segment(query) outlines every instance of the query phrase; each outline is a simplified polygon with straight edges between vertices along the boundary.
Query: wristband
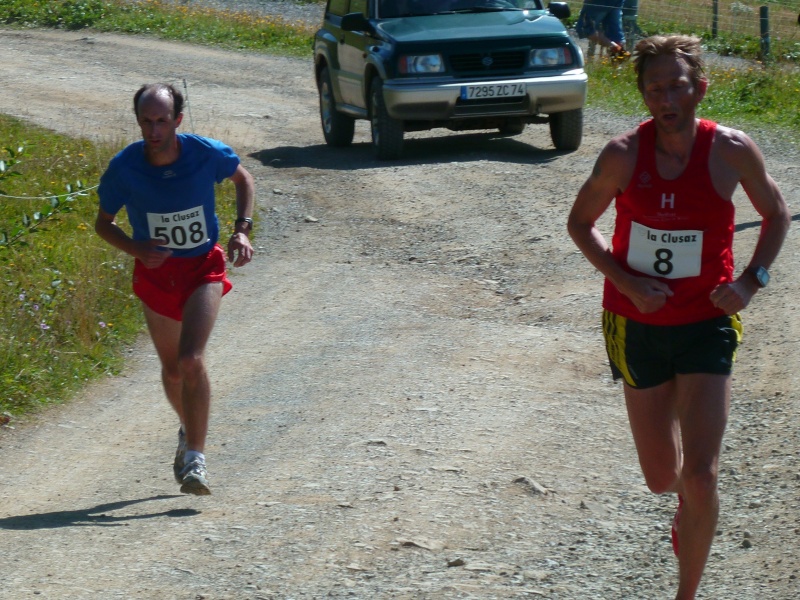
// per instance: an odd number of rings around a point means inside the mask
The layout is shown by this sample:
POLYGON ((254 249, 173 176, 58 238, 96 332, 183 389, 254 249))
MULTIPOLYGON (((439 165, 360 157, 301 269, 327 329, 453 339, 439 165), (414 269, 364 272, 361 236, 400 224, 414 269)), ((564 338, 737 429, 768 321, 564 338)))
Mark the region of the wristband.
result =
POLYGON ((253 219, 248 217, 240 217, 235 220, 235 224, 243 223, 247 223, 250 227, 252 230, 253 226, 253 219))

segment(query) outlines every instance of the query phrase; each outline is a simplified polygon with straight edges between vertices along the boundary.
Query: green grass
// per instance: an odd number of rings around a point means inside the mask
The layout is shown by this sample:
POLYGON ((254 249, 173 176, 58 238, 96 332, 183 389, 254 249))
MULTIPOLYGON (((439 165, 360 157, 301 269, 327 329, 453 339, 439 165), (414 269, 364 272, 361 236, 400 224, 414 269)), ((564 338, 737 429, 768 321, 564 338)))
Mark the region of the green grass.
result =
MULTIPOLYGON (((93 190, 69 195, 68 189, 79 190, 78 181, 94 185, 117 148, 62 136, 0 114, 0 193, 29 199, 0 199, 0 411, 16 415, 34 411, 49 404, 64 401, 94 378, 120 370, 123 351, 144 328, 139 304, 130 291, 132 260, 103 242, 92 230, 98 202, 93 190)), ((310 57, 313 30, 304 25, 253 14, 214 10, 164 2, 109 2, 70 0, 50 2, 0 0, 0 24, 15 27, 50 27, 145 34, 201 44, 310 57)), ((710 69, 711 91, 701 107, 702 116, 737 126, 756 124, 797 139, 800 132, 800 82, 796 72, 782 67, 754 65, 748 68, 710 69)), ((630 114, 645 114, 629 62, 620 66, 601 61, 590 61, 590 105, 630 114)), ((232 228, 235 200, 233 185, 221 185, 218 196, 222 229, 232 228)), ((712 43, 732 45, 732 53, 754 52, 749 38, 724 35, 712 43)), ((791 8, 797 0, 785 0, 791 8)))
POLYGON ((86 0, 66 0, 43 2, 20 0, 0 0, 0 23, 16 27, 51 27, 72 30, 90 28, 96 31, 154 35, 167 39, 219 46, 226 48, 264 51, 297 56, 310 54, 314 30, 303 23, 288 22, 278 17, 268 17, 252 13, 222 10, 156 0, 137 2, 86 0))
POLYGON ((11 118, 0 116, 0 139, 11 142, 0 154, 7 167, 0 180, 0 193, 21 198, 0 198, 0 283, 0 409, 13 413, 27 412, 43 404, 61 400, 97 375, 114 371, 120 366, 119 349, 141 329, 140 308, 130 293, 130 265, 95 235, 93 228, 97 200, 89 193, 65 196, 70 181, 75 189, 78 181, 96 182, 112 150, 97 147, 88 142, 54 134, 11 118), (57 208, 51 199, 55 195, 60 195, 57 208))

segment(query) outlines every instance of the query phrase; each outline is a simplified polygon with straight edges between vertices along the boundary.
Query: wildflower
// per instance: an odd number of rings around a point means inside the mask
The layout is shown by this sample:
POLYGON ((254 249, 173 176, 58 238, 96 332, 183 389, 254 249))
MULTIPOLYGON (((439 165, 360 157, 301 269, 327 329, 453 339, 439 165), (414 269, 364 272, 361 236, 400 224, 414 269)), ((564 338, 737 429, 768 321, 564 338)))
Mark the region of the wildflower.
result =
POLYGON ((40 327, 43 331, 45 330, 49 330, 50 328, 49 324, 48 326, 43 320, 40 325, 40 327))
POLYGON ((24 292, 19 294, 19 300, 22 302, 24 302, 26 298, 26 296, 24 292))
POLYGON ((106 327, 106 323, 102 321, 101 321, 98 323, 99 327, 104 328, 106 327))
POLYGON ((33 308, 34 311, 38 311, 40 307, 39 304, 33 304, 32 308, 33 308))

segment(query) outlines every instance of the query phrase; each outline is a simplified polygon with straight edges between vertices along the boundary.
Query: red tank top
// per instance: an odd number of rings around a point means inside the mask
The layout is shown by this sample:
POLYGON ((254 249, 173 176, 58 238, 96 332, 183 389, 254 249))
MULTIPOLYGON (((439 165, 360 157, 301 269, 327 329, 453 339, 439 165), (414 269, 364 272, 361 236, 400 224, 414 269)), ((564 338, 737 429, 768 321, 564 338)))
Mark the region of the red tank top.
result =
POLYGON ((639 322, 656 325, 681 325, 721 316, 725 313, 714 306, 709 299, 710 292, 719 284, 733 280, 733 258, 734 206, 731 200, 721 197, 714 188, 708 167, 710 150, 716 129, 716 123, 704 120, 699 121, 695 143, 686 169, 678 178, 669 181, 660 177, 656 166, 655 125, 651 119, 640 125, 637 163, 628 187, 616 197, 616 220, 612 243, 612 254, 629 273, 660 279, 669 285, 674 294, 661 309, 653 313, 642 313, 609 280, 605 281, 603 307, 612 312, 639 322))

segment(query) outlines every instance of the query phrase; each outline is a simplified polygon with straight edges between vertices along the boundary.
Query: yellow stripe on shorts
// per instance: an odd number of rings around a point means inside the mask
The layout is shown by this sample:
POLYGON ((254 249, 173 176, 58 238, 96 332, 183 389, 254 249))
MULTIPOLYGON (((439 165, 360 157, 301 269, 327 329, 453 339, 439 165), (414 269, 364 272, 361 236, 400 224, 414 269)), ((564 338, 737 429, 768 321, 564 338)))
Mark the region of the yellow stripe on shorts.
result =
POLYGON ((736 331, 737 337, 737 349, 733 353, 732 358, 732 362, 736 362, 738 349, 742 342, 743 336, 743 322, 740 313, 737 313, 731 316, 731 327, 736 331))
POLYGON ((622 374, 625 381, 630 385, 635 387, 635 383, 628 368, 626 357, 626 333, 627 319, 606 310, 603 310, 603 328, 607 351, 609 358, 619 370, 622 374))

